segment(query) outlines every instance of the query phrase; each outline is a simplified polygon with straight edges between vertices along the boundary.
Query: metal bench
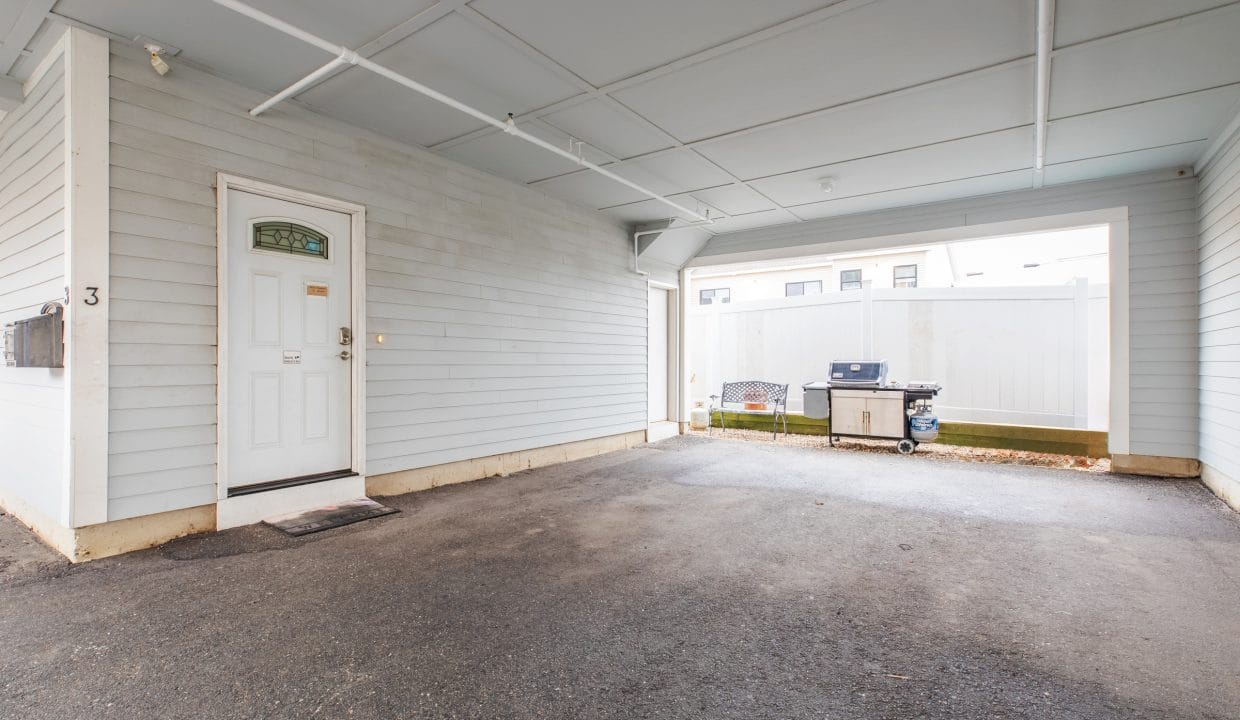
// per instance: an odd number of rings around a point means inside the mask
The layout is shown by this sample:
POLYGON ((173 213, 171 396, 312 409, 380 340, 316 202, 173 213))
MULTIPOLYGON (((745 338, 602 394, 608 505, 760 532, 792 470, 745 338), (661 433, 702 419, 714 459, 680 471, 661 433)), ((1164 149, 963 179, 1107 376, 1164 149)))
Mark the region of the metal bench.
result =
MULTIPOLYGON (((711 402, 708 412, 708 418, 713 419, 715 411, 719 413, 721 428, 726 429, 724 410, 744 414, 771 415, 773 420, 773 439, 777 437, 779 422, 782 416, 785 436, 787 432, 786 402, 789 385, 758 381, 739 381, 723 384, 721 395, 710 395, 711 402), (767 407, 761 410, 744 408, 744 404, 763 404, 767 407), (729 408, 728 405, 741 405, 739 409, 729 408)), ((708 422, 708 435, 713 424, 708 422)))

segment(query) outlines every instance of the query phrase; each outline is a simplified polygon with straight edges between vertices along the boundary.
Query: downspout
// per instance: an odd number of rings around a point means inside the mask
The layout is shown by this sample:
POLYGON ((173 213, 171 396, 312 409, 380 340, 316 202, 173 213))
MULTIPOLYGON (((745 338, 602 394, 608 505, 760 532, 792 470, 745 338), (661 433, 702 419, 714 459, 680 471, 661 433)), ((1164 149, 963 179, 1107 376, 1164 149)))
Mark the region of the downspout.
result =
POLYGON ((1042 187, 1046 153, 1046 145, 1049 109, 1051 74, 1051 57, 1053 50, 1055 0, 1038 0, 1037 11, 1036 64, 1035 131, 1034 187, 1042 187))

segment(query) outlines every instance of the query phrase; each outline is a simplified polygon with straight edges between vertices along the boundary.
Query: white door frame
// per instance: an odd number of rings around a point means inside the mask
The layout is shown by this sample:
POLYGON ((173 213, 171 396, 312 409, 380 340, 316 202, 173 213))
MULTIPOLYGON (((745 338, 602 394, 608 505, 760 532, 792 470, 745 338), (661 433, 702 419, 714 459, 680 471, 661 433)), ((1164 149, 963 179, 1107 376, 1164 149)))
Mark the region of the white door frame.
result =
MULTIPOLYGON (((647 279, 648 289, 660 289, 668 292, 667 345, 668 349, 667 370, 667 382, 668 400, 667 421, 678 425, 682 422, 681 379, 682 348, 681 339, 682 335, 681 290, 678 284, 668 283, 647 279)), ((650 426, 649 408, 647 408, 647 427, 650 426)), ((649 314, 647 320, 647 328, 649 333, 649 314)))
POLYGON ((353 357, 351 376, 351 468, 359 477, 365 478, 365 378, 367 334, 365 324, 365 293, 366 239, 365 206, 225 173, 217 174, 217 500, 226 500, 228 491, 227 416, 225 405, 228 394, 228 340, 229 316, 227 299, 228 287, 228 191, 236 190, 350 215, 351 255, 350 259, 351 319, 354 340, 350 351, 353 357))

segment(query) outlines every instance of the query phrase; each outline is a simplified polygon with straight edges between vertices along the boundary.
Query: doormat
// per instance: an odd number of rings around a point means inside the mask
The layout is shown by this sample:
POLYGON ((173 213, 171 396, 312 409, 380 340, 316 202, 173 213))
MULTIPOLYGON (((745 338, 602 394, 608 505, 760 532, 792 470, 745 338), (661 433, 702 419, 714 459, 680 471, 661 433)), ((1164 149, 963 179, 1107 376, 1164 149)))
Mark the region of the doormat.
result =
POLYGON ((368 498, 361 498, 356 500, 301 512, 288 514, 265 519, 263 522, 293 536, 300 536, 346 525, 376 517, 397 513, 398 509, 388 507, 368 498))

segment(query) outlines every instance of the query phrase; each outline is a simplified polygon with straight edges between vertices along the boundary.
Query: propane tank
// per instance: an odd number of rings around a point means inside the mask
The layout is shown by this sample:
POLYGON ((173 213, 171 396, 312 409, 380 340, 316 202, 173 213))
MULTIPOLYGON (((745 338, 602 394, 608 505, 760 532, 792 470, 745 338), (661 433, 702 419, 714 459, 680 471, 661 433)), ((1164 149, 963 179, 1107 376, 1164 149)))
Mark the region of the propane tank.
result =
POLYGON ((704 407, 704 403, 698 400, 690 412, 690 428, 696 430, 704 430, 708 428, 710 422, 708 409, 704 407))
POLYGON ((928 407, 923 405, 909 418, 910 428, 910 434, 913 440, 919 443, 932 442, 936 439, 939 433, 939 420, 928 407))

